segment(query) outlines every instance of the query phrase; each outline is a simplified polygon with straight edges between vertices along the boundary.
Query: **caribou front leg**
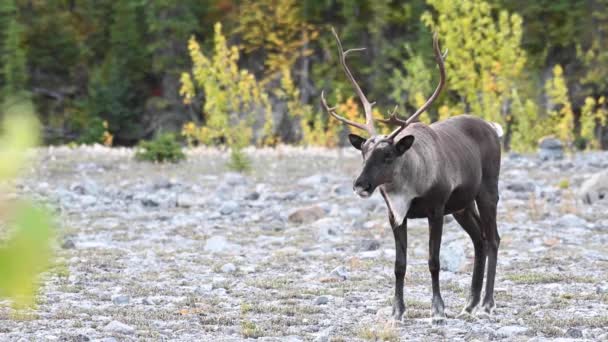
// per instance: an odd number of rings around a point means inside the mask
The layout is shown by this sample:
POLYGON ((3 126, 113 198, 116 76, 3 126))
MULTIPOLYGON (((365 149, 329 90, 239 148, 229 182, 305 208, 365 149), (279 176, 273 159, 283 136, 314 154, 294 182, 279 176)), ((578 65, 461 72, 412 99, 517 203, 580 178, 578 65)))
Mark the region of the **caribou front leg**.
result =
POLYGON ((435 212, 428 216, 430 233, 429 234, 429 257, 428 264, 432 279, 432 289, 433 293, 432 306, 432 323, 440 323, 445 319, 444 304, 440 292, 439 276, 440 266, 440 262, 439 257, 443 225, 443 212, 435 212))
POLYGON ((406 272, 407 252, 407 219, 404 219, 401 225, 394 224, 394 220, 393 218, 391 224, 394 236, 396 253, 394 266, 395 282, 395 293, 393 303, 393 311, 392 313, 395 320, 400 321, 405 310, 404 297, 403 299, 404 281, 406 272))

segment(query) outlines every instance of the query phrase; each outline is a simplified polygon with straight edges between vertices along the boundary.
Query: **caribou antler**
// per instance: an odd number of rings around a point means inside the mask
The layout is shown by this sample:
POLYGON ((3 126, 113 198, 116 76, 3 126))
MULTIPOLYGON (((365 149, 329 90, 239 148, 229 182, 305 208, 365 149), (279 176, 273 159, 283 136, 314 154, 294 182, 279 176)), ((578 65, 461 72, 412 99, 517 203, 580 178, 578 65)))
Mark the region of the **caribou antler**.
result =
POLYGON ((355 122, 347 119, 339 115, 335 112, 336 107, 331 107, 328 105, 324 96, 324 91, 321 92, 321 102, 327 112, 339 121, 366 131, 372 136, 376 134, 373 122, 372 107, 376 102, 369 102, 362 90, 356 81, 346 63, 346 58, 349 53, 359 51, 365 50, 365 48, 357 48, 344 51, 342 44, 334 28, 332 26, 332 32, 337 42, 339 50, 339 56, 344 70, 348 78, 351 82, 363 106, 365 114, 366 120, 365 124, 355 122))
POLYGON ((400 126, 389 135, 386 139, 392 141, 401 131, 415 120, 435 101, 444 87, 446 75, 445 70, 444 61, 447 55, 447 50, 442 55, 439 47, 438 36, 436 32, 433 36, 433 45, 436 61, 438 65, 440 73, 440 80, 438 85, 434 92, 431 96, 415 113, 405 120, 396 116, 396 107, 390 115, 388 119, 384 120, 377 120, 383 123, 387 124, 400 126))

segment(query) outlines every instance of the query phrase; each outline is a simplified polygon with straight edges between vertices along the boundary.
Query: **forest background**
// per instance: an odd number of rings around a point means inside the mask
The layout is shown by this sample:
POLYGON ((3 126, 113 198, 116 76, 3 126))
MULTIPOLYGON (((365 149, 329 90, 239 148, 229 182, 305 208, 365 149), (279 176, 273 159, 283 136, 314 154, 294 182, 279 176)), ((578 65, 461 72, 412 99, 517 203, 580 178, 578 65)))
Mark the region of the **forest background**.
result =
POLYGON ((442 48, 450 50, 446 62, 447 88, 422 121, 430 122, 467 112, 501 124, 505 130, 504 148, 522 151, 534 149, 540 137, 553 134, 573 149, 608 149, 608 111, 605 98, 608 92, 608 0, 461 0, 414 0, 408 1, 370 0, 269 0, 247 1, 215 0, 2 0, 0 7, 0 91, 4 113, 15 101, 32 103, 44 129, 45 144, 92 143, 127 146, 173 131, 185 145, 271 146, 281 143, 328 146, 342 145, 347 128, 327 116, 320 105, 320 91, 325 89, 329 102, 338 104, 338 113, 361 121, 362 109, 339 64, 337 46, 330 29, 335 26, 346 48, 365 47, 364 51, 348 58, 352 70, 370 100, 378 102, 373 115, 384 116, 397 104, 399 114, 406 117, 424 102, 439 80, 432 50, 432 32, 438 32, 442 48))

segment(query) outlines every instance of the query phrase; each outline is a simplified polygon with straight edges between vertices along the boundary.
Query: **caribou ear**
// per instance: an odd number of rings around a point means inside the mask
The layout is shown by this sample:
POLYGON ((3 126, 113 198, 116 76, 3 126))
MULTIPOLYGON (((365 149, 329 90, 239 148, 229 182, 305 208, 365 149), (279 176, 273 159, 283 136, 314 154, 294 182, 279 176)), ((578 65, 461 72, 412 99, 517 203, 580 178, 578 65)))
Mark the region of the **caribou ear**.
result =
POLYGON ((412 145, 414 141, 414 136, 412 135, 407 135, 398 141, 395 145, 396 151, 399 156, 406 152, 412 145))
POLYGON ((352 146, 359 150, 363 149, 362 148, 362 145, 365 143, 366 139, 355 134, 349 134, 348 137, 350 142, 352 146))

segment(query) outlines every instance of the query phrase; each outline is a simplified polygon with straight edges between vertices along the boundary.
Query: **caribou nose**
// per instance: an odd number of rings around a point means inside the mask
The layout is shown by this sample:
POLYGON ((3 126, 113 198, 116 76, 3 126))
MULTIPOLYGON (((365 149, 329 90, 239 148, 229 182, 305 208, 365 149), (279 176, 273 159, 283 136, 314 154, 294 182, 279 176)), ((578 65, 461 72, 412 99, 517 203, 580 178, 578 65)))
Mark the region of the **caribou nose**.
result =
POLYGON ((358 193, 359 195, 361 192, 365 192, 369 193, 372 187, 370 183, 359 179, 357 179, 354 183, 353 188, 354 192, 358 193))

